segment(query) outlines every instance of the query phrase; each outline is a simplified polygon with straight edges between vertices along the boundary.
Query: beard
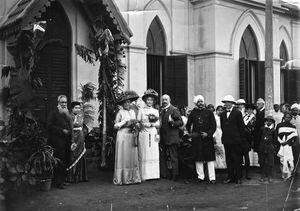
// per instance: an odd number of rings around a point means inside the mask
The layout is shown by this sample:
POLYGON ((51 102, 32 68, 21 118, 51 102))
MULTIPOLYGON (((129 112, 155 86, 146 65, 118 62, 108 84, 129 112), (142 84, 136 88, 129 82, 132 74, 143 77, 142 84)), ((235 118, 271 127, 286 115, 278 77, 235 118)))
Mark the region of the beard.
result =
POLYGON ((68 109, 66 108, 62 108, 59 104, 57 107, 60 114, 64 114, 68 115, 69 113, 68 109))

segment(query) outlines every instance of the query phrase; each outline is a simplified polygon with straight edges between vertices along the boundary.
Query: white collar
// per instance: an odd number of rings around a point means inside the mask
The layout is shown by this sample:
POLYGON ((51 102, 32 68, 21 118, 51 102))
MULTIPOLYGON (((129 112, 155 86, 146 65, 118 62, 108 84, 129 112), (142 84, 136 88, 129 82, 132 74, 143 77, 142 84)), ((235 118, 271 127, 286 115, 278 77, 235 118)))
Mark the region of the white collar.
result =
POLYGON ((172 105, 170 104, 166 106, 161 109, 167 110, 165 109, 167 109, 172 105))

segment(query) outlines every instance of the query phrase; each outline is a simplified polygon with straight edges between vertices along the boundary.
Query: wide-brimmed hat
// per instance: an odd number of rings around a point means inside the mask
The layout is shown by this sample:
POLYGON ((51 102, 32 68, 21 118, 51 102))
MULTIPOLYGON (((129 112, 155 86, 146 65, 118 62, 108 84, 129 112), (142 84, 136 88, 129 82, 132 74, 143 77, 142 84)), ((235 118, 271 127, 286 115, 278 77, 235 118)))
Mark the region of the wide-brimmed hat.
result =
POLYGON ((275 120, 273 116, 271 115, 269 115, 265 117, 265 121, 267 120, 271 120, 274 124, 275 122, 275 120))
POLYGON ((233 103, 234 105, 236 103, 232 95, 227 95, 223 98, 222 103, 229 102, 233 103))
POLYGON ((246 103, 244 99, 238 99, 236 102, 237 105, 245 105, 246 103))
POLYGON ((145 101, 147 101, 145 100, 149 97, 154 97, 152 98, 157 99, 158 98, 158 94, 155 90, 151 89, 149 89, 145 91, 143 97, 142 95, 142 100, 145 101))
POLYGON ((138 95, 135 91, 129 90, 125 90, 127 91, 122 92, 118 99, 116 100, 116 104, 121 104, 126 101, 128 100, 132 101, 131 102, 136 100, 140 97, 138 95))
POLYGON ((70 106, 72 110, 75 106, 80 105, 81 107, 81 103, 78 101, 74 101, 72 102, 71 102, 70 106))

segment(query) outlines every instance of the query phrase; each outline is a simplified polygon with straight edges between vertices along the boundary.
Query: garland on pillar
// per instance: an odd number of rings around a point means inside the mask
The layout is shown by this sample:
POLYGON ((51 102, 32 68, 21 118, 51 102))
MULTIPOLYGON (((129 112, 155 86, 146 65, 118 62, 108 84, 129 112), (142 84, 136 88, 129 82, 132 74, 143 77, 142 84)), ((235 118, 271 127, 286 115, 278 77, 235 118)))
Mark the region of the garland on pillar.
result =
POLYGON ((106 140, 111 140, 114 135, 113 131, 114 115, 116 110, 115 101, 121 93, 124 85, 124 77, 126 69, 126 65, 121 61, 124 56, 124 50, 121 46, 122 42, 121 40, 114 40, 110 30, 108 29, 103 29, 103 24, 101 19, 97 19, 93 26, 95 33, 90 38, 92 49, 87 48, 86 46, 75 44, 75 46, 77 53, 84 61, 94 65, 99 64, 98 75, 98 87, 97 98, 99 102, 99 117, 98 119, 100 127, 102 131, 102 140, 101 167, 105 167, 107 164, 106 160, 109 153, 112 153, 112 150, 106 150, 106 146, 111 144, 106 140))

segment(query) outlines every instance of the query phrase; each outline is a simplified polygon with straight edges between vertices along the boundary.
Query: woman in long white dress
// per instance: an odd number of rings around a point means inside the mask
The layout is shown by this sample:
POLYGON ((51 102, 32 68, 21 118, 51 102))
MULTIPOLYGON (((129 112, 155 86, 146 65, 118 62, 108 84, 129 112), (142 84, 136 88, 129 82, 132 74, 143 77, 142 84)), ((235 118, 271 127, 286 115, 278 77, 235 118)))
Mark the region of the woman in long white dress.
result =
POLYGON ((157 109, 153 108, 155 100, 157 100, 158 94, 155 90, 149 89, 144 93, 142 98, 146 104, 144 108, 140 109, 137 118, 141 123, 143 125, 144 129, 140 131, 139 136, 138 143, 139 155, 139 159, 141 175, 142 180, 157 179, 160 177, 159 156, 159 149, 158 136, 157 127, 158 129, 160 124, 159 121, 159 113, 157 109))
POLYGON ((122 94, 117 103, 118 104, 123 106, 119 111, 116 116, 114 128, 118 130, 116 140, 115 155, 115 159, 114 174, 113 183, 119 185, 128 184, 141 183, 140 173, 138 159, 138 150, 136 142, 136 136, 132 132, 131 126, 136 120, 136 115, 134 110, 130 109, 130 103, 138 98, 138 96, 135 92, 131 91, 126 91, 122 93, 122 94))
POLYGON ((213 136, 215 141, 216 156, 215 167, 217 169, 226 169, 227 167, 226 168, 225 150, 221 140, 222 134, 222 132, 220 124, 220 115, 223 111, 223 107, 221 106, 217 106, 215 116, 216 121, 217 125, 217 128, 213 136))

